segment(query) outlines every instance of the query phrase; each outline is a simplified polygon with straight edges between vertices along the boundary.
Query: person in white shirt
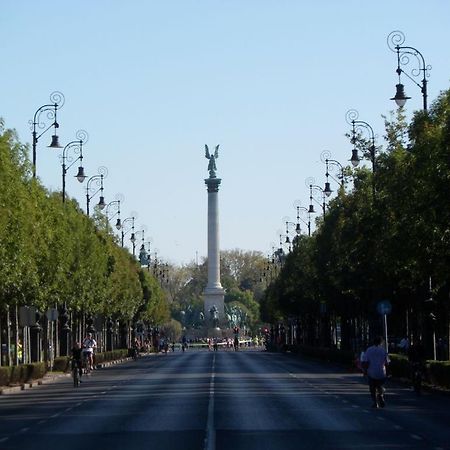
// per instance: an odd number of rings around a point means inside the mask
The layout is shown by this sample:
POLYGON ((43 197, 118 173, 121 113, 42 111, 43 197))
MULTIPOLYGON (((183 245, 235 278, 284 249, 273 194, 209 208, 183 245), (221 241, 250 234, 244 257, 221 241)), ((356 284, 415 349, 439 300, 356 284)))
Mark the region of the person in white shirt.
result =
POLYGON ((94 350, 96 349, 97 345, 96 341, 93 337, 92 333, 88 333, 86 337, 84 339, 82 343, 83 353, 86 358, 87 358, 90 370, 93 370, 94 350))
POLYGON ((382 345, 383 341, 381 337, 376 337, 373 342, 373 345, 366 350, 362 364, 364 372, 368 377, 370 394, 372 398, 374 408, 383 407, 385 406, 384 390, 383 385, 386 380, 386 367, 390 361, 386 351, 382 345))

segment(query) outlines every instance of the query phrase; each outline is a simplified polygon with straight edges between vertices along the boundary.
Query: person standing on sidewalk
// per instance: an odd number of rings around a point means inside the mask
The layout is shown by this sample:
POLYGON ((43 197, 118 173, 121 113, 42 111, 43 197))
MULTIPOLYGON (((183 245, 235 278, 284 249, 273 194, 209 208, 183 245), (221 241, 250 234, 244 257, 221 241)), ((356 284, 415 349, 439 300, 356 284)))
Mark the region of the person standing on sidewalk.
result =
POLYGON ((385 407, 384 389, 383 385, 386 380, 386 367, 390 361, 387 353, 385 349, 382 345, 383 341, 382 337, 376 337, 373 341, 373 345, 366 350, 362 364, 365 376, 367 374, 370 393, 373 403, 372 408, 385 407))

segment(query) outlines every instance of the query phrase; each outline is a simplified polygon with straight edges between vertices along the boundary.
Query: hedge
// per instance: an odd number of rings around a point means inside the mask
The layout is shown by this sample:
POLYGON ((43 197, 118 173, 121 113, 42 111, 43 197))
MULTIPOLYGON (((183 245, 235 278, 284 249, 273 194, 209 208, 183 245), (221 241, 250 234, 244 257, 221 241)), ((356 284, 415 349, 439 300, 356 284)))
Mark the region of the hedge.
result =
MULTIPOLYGON (((14 366, 4 366, 0 367, 0 386, 8 386, 21 384, 36 379, 42 378, 47 372, 47 367, 45 362, 36 362, 29 364, 25 364, 14 366)), ((128 349, 118 349, 116 350, 95 354, 95 363, 97 364, 109 361, 118 360, 127 357, 128 353, 128 349)), ((55 358, 53 366, 53 371, 65 372, 69 371, 70 365, 70 357, 65 356, 55 358)))
MULTIPOLYGON (((282 348, 290 351, 309 357, 336 363, 344 364, 350 366, 355 366, 355 355, 350 351, 341 350, 334 348, 317 347, 311 346, 300 345, 282 348)), ((425 382, 435 386, 450 389, 450 361, 427 361, 426 365, 425 382)), ((403 379, 411 379, 411 367, 407 357, 399 354, 389 354, 390 362, 388 369, 389 374, 394 378, 403 379)), ((279 351, 280 348, 273 346, 268 346, 268 351, 279 351)))
POLYGON ((15 366, 4 367, 0 367, 0 386, 12 385, 21 384, 29 381, 35 379, 41 378, 45 375, 46 371, 46 364, 43 362, 35 362, 37 363, 26 364, 15 366))

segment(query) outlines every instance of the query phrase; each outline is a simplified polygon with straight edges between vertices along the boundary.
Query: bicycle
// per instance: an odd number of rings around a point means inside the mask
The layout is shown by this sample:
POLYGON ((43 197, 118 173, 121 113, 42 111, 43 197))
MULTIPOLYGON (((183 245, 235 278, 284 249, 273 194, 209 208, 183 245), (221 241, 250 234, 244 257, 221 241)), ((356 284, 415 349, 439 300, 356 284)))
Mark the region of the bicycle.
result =
POLYGON ((80 376, 80 361, 78 360, 73 360, 72 358, 71 362, 72 368, 72 375, 74 387, 78 388, 81 381, 80 376))
POLYGON ((412 364, 412 383, 414 391, 417 395, 421 394, 423 375, 423 367, 421 363, 416 362, 412 364))
POLYGON ((82 366, 86 375, 89 375, 91 372, 91 360, 90 353, 85 351, 83 351, 82 356, 83 354, 82 361, 82 366))

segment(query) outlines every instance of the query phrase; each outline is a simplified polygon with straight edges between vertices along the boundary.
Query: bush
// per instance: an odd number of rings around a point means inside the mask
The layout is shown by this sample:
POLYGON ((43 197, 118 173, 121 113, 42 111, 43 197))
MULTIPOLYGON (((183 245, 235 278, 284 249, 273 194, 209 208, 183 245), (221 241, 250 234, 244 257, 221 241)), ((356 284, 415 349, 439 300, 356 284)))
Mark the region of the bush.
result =
POLYGON ((69 365, 70 358, 66 356, 60 356, 62 357, 57 357, 54 359, 53 366, 53 370, 56 371, 64 372, 68 372, 70 368, 70 363, 69 365))
POLYGON ((447 388, 450 388, 450 361, 430 361, 429 364, 429 370, 428 370, 430 382, 435 385, 447 388))
POLYGON ((110 361, 119 360, 124 358, 128 356, 128 349, 118 349, 110 351, 95 354, 95 363, 97 364, 110 361))
POLYGON ((42 378, 46 372, 46 364, 43 362, 35 362, 35 363, 6 367, 0 367, 0 385, 2 386, 15 385, 30 381, 30 380, 42 378))
POLYGON ((319 359, 342 364, 354 365, 354 356, 353 352, 339 349, 335 348, 315 347, 311 346, 299 345, 298 348, 298 352, 303 355, 319 359))
POLYGON ((410 364, 407 357, 403 355, 395 354, 390 354, 389 357, 391 362, 390 363, 388 369, 389 374, 397 378, 411 378, 411 371, 410 364))

